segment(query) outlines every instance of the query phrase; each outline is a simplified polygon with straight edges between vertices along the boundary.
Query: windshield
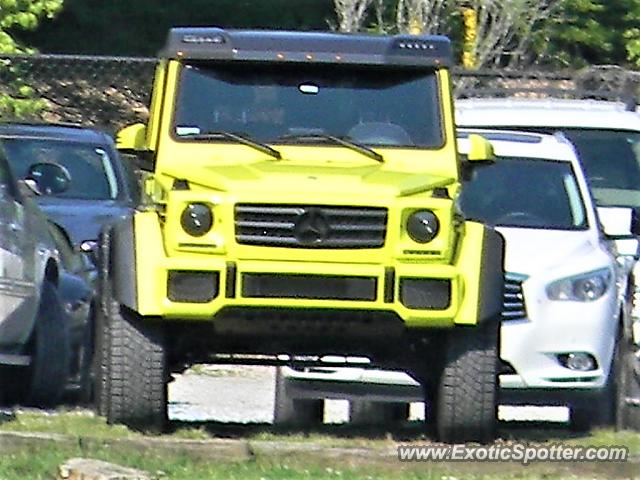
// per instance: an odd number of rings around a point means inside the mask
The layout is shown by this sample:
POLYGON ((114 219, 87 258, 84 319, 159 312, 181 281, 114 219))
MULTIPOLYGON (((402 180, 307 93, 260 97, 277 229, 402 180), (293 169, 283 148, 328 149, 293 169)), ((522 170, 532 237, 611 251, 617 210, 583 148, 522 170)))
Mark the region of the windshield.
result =
POLYGON ((640 207, 640 133, 624 131, 600 130, 577 130, 571 129, 564 132, 574 144, 579 154, 597 204, 603 206, 627 206, 640 207))
POLYGON ((115 199, 118 195, 118 186, 113 165, 107 152, 99 146, 84 143, 18 138, 7 138, 3 140, 11 167, 15 177, 23 179, 27 177, 32 166, 42 162, 54 162, 65 168, 69 174, 70 178, 69 188, 62 193, 50 194, 45 195, 61 198, 67 198, 93 200, 100 200, 115 199))
POLYGON ((460 198, 460 206, 466 217, 493 225, 515 227, 569 230, 584 229, 587 224, 584 207, 578 186, 571 167, 568 163, 516 157, 503 158, 497 157, 495 163, 474 169, 472 179, 466 182, 460 198))
POLYGON ((182 70, 174 126, 175 135, 186 140, 198 141, 198 135, 213 132, 228 132, 261 142, 274 143, 323 142, 319 135, 328 135, 368 145, 433 148, 441 146, 443 142, 436 77, 433 71, 409 69, 391 69, 349 66, 287 65, 232 65, 188 64, 182 70))

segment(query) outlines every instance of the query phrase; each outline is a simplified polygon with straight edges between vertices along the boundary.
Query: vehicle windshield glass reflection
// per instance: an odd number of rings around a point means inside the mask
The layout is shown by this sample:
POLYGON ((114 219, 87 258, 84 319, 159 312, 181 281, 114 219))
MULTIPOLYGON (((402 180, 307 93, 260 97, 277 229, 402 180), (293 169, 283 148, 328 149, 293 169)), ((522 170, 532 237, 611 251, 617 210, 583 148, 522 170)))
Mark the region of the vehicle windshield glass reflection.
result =
POLYGON ((498 158, 494 164, 474 168, 472 179, 466 182, 460 198, 460 206, 466 217, 493 225, 514 227, 571 230, 583 229, 587 227, 585 211, 578 186, 571 167, 569 163, 522 158, 498 158))
POLYGON ((197 135, 209 132, 229 132, 261 142, 287 144, 313 141, 308 135, 317 135, 316 142, 321 143, 320 135, 329 135, 368 145, 431 148, 439 147, 443 142, 436 79, 434 71, 410 69, 392 69, 346 66, 328 68, 310 65, 281 65, 277 66, 237 65, 214 66, 203 63, 192 63, 184 67, 180 80, 180 90, 174 122, 176 136, 186 141, 198 141, 197 135))
POLYGON ((11 167, 15 177, 23 179, 27 177, 31 166, 38 163, 55 163, 65 168, 71 179, 68 187, 65 191, 48 195, 59 198, 94 200, 105 200, 118 198, 118 186, 113 166, 107 152, 100 147, 86 144, 45 140, 12 139, 8 138, 3 140, 11 167))
POLYGON ((602 130, 566 130, 565 134, 573 143, 578 151, 596 201, 599 205, 608 206, 629 206, 640 207, 640 134, 633 132, 602 130))

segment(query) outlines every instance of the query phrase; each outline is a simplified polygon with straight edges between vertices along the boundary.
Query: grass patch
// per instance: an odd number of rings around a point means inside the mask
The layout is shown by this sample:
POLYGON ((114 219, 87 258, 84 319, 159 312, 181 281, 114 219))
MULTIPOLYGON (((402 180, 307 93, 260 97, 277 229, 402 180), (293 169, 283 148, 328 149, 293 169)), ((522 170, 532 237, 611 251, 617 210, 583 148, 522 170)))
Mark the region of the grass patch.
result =
POLYGON ((518 473, 493 474, 480 474, 459 472, 453 473, 447 468, 432 464, 390 465, 386 467, 374 466, 354 467, 333 462, 316 462, 312 460, 296 459, 292 461, 277 461, 267 458, 257 458, 251 461, 228 463, 218 461, 196 460, 182 456, 163 456, 116 452, 105 449, 59 448, 53 446, 49 448, 39 447, 37 451, 26 449, 20 452, 2 456, 0 463, 0 479, 5 480, 49 480, 55 477, 59 467, 65 460, 76 457, 93 458, 147 471, 157 480, 296 480, 300 479, 317 480, 404 480, 508 480, 515 479, 538 480, 560 480, 581 478, 580 475, 554 474, 529 468, 518 473), (298 465, 304 461, 304 466, 298 465))
MULTIPOLYGON (((249 480, 328 479, 435 480, 489 479, 502 480, 556 480, 587 478, 630 478, 628 470, 603 474, 601 470, 593 471, 588 463, 572 464, 570 471, 551 463, 530 465, 526 469, 517 463, 499 464, 480 463, 472 464, 420 462, 402 464, 393 456, 353 457, 348 448, 379 448, 389 452, 397 443, 423 445, 431 442, 418 428, 408 427, 405 440, 401 434, 354 428, 344 425, 326 426, 310 433, 281 431, 267 426, 236 426, 235 434, 223 435, 225 426, 204 424, 198 425, 174 424, 175 432, 162 438, 201 440, 223 437, 241 437, 252 442, 280 442, 309 444, 310 448, 347 447, 345 451, 322 456, 315 456, 311 450, 293 450, 279 454, 271 454, 269 449, 254 448, 254 456, 223 460, 191 456, 183 452, 151 449, 140 451, 119 448, 98 442, 79 442, 62 445, 41 444, 10 449, 0 455, 0 480, 53 479, 60 464, 72 457, 93 458, 147 471, 158 479, 195 480, 240 479, 249 480)), ((58 410, 49 414, 35 411, 18 411, 13 414, 0 415, 0 431, 23 432, 42 432, 97 439, 135 438, 144 436, 125 427, 107 425, 104 419, 85 411, 58 410)), ((640 455, 640 433, 616 432, 609 430, 596 430, 589 435, 579 436, 565 429, 507 429, 499 443, 524 442, 537 445, 554 444, 593 446, 628 446, 632 455, 640 455)))

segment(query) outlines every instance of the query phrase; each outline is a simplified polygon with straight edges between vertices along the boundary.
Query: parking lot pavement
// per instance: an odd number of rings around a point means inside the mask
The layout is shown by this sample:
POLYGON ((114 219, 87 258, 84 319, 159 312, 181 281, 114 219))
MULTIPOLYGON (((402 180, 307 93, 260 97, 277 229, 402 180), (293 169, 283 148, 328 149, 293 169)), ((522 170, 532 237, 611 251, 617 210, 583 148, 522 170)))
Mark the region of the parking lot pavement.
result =
MULTIPOLYGON (((236 423, 270 423, 273 419, 275 367, 211 365, 198 367, 182 375, 177 375, 175 381, 169 385, 169 416, 171 420, 188 421, 208 421, 236 423)), ((565 422, 568 418, 568 410, 563 407, 537 407, 529 406, 521 407, 501 406, 499 410, 499 418, 504 421, 520 421, 565 422)), ((325 403, 325 423, 342 423, 348 420, 348 405, 346 401, 330 400, 325 403)), ((423 404, 411 404, 411 419, 419 419, 424 417, 423 404)))

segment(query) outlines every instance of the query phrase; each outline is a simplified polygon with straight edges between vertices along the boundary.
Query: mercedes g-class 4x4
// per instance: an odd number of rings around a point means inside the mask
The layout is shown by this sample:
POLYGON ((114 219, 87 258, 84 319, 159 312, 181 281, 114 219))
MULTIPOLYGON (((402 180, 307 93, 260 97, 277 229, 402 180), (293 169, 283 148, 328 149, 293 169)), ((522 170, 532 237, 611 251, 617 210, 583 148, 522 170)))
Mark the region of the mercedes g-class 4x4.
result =
POLYGON ((442 441, 486 441, 493 437, 496 413, 496 371, 503 278, 503 241, 499 234, 479 222, 465 221, 455 207, 461 176, 471 165, 492 160, 491 144, 474 135, 468 161, 460 162, 456 146, 449 67, 452 58, 449 40, 438 36, 375 36, 326 33, 222 30, 214 28, 172 28, 157 67, 148 125, 131 125, 118 133, 119 149, 136 153, 148 170, 143 201, 133 216, 102 235, 102 322, 99 329, 99 409, 110 420, 141 428, 162 428, 166 420, 167 384, 171 374, 197 362, 219 359, 276 364, 285 355, 301 360, 318 354, 367 355, 378 365, 404 368, 422 383, 430 407, 428 417, 442 441))

